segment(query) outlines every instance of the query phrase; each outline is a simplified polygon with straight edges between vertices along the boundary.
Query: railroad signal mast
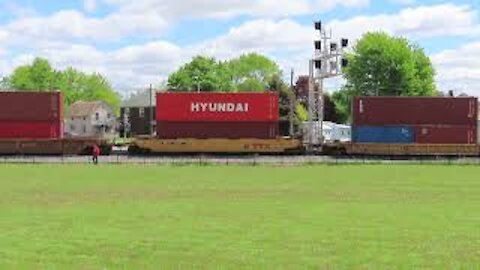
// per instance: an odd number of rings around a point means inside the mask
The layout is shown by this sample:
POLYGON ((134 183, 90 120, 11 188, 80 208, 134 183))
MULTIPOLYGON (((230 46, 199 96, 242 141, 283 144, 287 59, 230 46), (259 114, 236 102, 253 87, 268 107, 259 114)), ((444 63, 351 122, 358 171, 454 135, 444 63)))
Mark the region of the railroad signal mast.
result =
POLYGON ((308 125, 308 137, 307 150, 312 153, 320 150, 324 142, 323 133, 324 107, 324 100, 323 95, 324 91, 324 79, 336 77, 342 75, 342 69, 348 65, 348 60, 344 57, 344 50, 348 47, 349 39, 342 38, 340 42, 336 42, 332 41, 332 31, 327 32, 322 26, 322 22, 318 21, 314 23, 315 30, 320 32, 320 39, 314 41, 314 54, 312 58, 309 62, 309 77, 308 100, 308 110, 309 114, 308 125))

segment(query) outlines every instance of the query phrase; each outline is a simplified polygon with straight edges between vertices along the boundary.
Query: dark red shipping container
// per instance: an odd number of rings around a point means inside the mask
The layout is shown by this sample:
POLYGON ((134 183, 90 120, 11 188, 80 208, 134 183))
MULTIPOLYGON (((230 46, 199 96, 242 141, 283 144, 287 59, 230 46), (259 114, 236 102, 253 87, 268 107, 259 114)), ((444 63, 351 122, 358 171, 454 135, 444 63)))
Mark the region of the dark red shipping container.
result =
POLYGON ((63 132, 62 123, 61 121, 51 122, 42 122, 24 121, 20 122, 2 121, 0 124, 0 138, 5 139, 17 139, 21 138, 38 139, 55 139, 62 138, 63 132))
POLYGON ((471 125, 476 125, 478 109, 477 98, 469 97, 373 97, 355 97, 353 104, 353 124, 359 126, 388 125, 471 125))
POLYGON ((228 138, 232 139, 247 138, 270 139, 274 139, 278 137, 278 122, 175 122, 157 121, 157 137, 163 139, 188 138, 206 139, 209 138, 228 138))
POLYGON ((59 92, 0 92, 0 121, 57 121, 63 119, 63 95, 59 92))
POLYGON ((278 121, 279 117, 279 99, 278 94, 273 92, 257 93, 168 93, 157 93, 157 105, 156 117, 157 121, 180 122, 193 122, 197 121, 210 122, 265 122, 278 121))
POLYGON ((455 125, 457 126, 445 125, 424 125, 420 126, 415 126, 415 139, 416 143, 421 144, 477 144, 477 128, 475 125, 471 126, 463 126, 455 125))

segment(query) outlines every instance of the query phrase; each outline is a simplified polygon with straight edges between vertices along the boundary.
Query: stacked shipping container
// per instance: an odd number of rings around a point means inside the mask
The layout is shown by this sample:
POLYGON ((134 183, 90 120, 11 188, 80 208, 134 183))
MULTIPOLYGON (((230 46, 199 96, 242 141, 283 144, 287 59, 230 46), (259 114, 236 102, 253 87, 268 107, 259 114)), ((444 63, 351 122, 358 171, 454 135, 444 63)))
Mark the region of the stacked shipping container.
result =
POLYGON ((388 127, 380 126, 357 126, 353 128, 352 139, 353 142, 372 143, 412 143, 414 140, 414 129, 410 127, 406 126, 386 126, 388 127))
POLYGON ((402 144, 407 143, 430 144, 477 144, 477 121, 478 107, 476 98, 466 97, 455 98, 451 97, 356 97, 353 103, 353 118, 352 141, 359 143, 397 143, 402 144))
POLYGON ((253 138, 270 139, 278 137, 279 99, 277 93, 267 93, 157 93, 157 110, 156 114, 157 126, 157 137, 164 139, 187 138, 229 138, 233 139, 244 138, 253 138))
POLYGON ((63 120, 63 99, 60 92, 0 92, 0 139, 54 139, 61 138, 63 134, 63 130, 62 126, 63 120))

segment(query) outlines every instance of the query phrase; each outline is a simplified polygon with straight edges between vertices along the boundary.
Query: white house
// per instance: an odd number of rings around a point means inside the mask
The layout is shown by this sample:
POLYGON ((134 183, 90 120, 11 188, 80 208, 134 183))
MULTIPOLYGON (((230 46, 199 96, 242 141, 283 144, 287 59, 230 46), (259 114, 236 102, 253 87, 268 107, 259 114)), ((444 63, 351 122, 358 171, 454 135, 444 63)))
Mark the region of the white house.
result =
MULTIPOLYGON (((351 141, 351 127, 348 125, 339 124, 327 121, 324 121, 322 131, 325 144, 326 143, 343 142, 347 142, 351 141)), ((304 135, 308 134, 308 122, 303 122, 303 133, 304 135)), ((309 138, 306 136, 304 136, 304 142, 307 142, 309 138)), ((320 124, 318 121, 313 124, 317 126, 320 124)))
POLYGON ((67 113, 65 121, 65 132, 67 137, 111 137, 115 135, 116 125, 116 119, 112 108, 102 101, 94 101, 90 102, 80 101, 71 105, 67 113))

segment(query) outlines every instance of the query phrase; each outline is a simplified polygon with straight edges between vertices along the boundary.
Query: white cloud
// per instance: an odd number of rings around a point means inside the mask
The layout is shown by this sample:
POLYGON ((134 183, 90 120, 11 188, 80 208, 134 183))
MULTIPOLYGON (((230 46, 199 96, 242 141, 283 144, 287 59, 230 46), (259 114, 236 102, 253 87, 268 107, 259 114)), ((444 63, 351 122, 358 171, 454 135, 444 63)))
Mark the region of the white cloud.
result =
POLYGON ((97 7, 97 1, 95 0, 83 0, 83 7, 85 11, 91 13, 95 11, 97 7))
POLYGON ((9 37, 9 32, 8 32, 4 30, 0 29, 0 44, 5 44, 7 41, 9 37))
POLYGON ((336 19, 329 24, 334 28, 337 34, 355 39, 359 38, 365 31, 384 31, 394 35, 398 35, 407 36, 413 38, 420 38, 440 36, 459 36, 472 35, 480 28, 476 21, 476 11, 468 6, 464 5, 444 4, 432 6, 421 6, 413 8, 406 8, 395 14, 383 14, 371 16, 361 16, 341 21, 336 19))
POLYGON ((351 7, 361 7, 368 6, 370 2, 370 0, 326 0, 328 1, 322 0, 318 0, 312 4, 311 8, 317 11, 328 11, 336 7, 336 6, 351 7))
MULTIPOLYGON (((157 83, 195 54, 207 54, 223 59, 234 57, 246 52, 254 51, 264 53, 278 61, 282 68, 288 72, 291 67, 295 68, 297 74, 304 74, 308 72, 307 62, 312 52, 313 41, 315 34, 312 25, 303 25, 292 19, 280 17, 276 18, 269 17, 253 19, 231 29, 223 35, 182 48, 170 42, 158 40, 136 45, 132 45, 109 52, 100 50, 92 43, 97 40, 117 40, 130 35, 160 35, 169 25, 169 21, 183 12, 188 12, 181 19, 191 16, 228 17, 243 14, 253 14, 259 16, 269 9, 274 10, 279 14, 283 12, 301 13, 314 2, 306 1, 263 0, 254 2, 249 0, 236 0, 228 1, 210 0, 175 1, 141 1, 105 0, 117 6, 116 12, 102 18, 89 17, 78 11, 63 11, 55 13, 48 17, 32 17, 19 19, 0 29, 0 44, 20 45, 24 48, 31 48, 28 52, 5 62, 0 65, 0 72, 7 72, 17 65, 33 60, 33 55, 47 57, 58 69, 72 66, 90 72, 102 72, 118 87, 123 89, 157 83), (187 4, 195 5, 194 9, 187 4)), ((326 22, 325 25, 334 29, 337 37, 347 37, 354 41, 367 31, 380 30, 397 35, 404 35, 414 39, 436 36, 444 37, 458 35, 470 36, 479 28, 476 22, 476 11, 465 5, 444 4, 440 5, 406 8, 396 13, 354 17, 349 19, 326 22), (448 21, 444 18, 448 13, 448 21)), ((439 71, 438 81, 444 87, 453 84, 468 83, 480 87, 478 72, 480 59, 467 56, 461 61, 454 51, 447 51, 434 56, 434 62, 439 71), (451 73, 443 66, 455 66, 455 72, 451 73)), ((329 9, 336 5, 361 6, 369 3, 365 0, 335 1, 324 2, 316 9, 329 9)), ((475 43, 461 49, 480 56, 480 44, 475 43)), ((328 84, 333 87, 338 86, 338 81, 328 84)))
MULTIPOLYGON (((334 29, 335 37, 346 37, 354 41, 368 31, 385 31, 397 35, 407 36, 414 39, 436 36, 470 35, 473 29, 480 27, 475 24, 475 11, 465 6, 457 6, 449 4, 427 7, 407 8, 395 14, 384 14, 372 16, 360 16, 345 20, 335 20, 324 24, 334 29), (449 21, 445 21, 444 14, 448 9, 449 21)), ((263 51, 304 50, 311 50, 315 33, 312 25, 303 25, 291 19, 260 19, 247 22, 237 27, 231 28, 227 34, 205 42, 197 46, 200 51, 219 56, 227 56, 245 51, 258 50, 263 51)))
POLYGON ((237 27, 233 28, 225 35, 202 43, 198 45, 193 49, 199 53, 207 54, 221 58, 226 58, 246 52, 253 51, 267 52, 287 50, 296 50, 308 48, 310 46, 314 36, 314 30, 301 25, 294 21, 288 19, 278 20, 271 20, 261 19, 247 22, 237 27))
POLYGON ((52 50, 43 50, 40 55, 49 59, 56 68, 63 69, 70 66, 89 72, 99 72, 107 76, 113 83, 117 87, 124 89, 130 86, 140 86, 158 82, 177 67, 181 61, 181 49, 175 45, 164 41, 158 41, 136 46, 130 46, 110 52, 103 52, 98 50, 94 47, 86 45, 74 45, 67 48, 60 48, 52 50))
POLYGON ((369 4, 369 0, 266 0, 191 0, 187 1, 167 0, 146 0, 140 1, 118 0, 103 0, 108 4, 113 5, 124 11, 135 12, 142 12, 146 10, 155 10, 172 18, 176 18, 180 16, 188 18, 190 17, 201 18, 229 18, 241 15, 248 15, 273 17, 293 15, 310 14, 314 12, 325 12, 330 10, 337 6, 348 7, 355 7, 364 6, 369 4))
MULTIPOLYGON (((312 25, 302 25, 292 19, 259 19, 247 22, 237 27, 232 28, 227 34, 205 42, 194 47, 193 51, 207 54, 222 58, 230 58, 246 52, 255 51, 269 54, 275 56, 287 70, 293 67, 300 73, 308 73, 308 67, 307 62, 313 50, 314 31, 312 25)), ((445 36, 461 34, 470 35, 472 30, 478 27, 475 23, 475 11, 465 6, 457 6, 449 4, 425 7, 409 8, 393 14, 384 14, 372 16, 361 16, 341 21, 337 20, 324 24, 335 29, 335 37, 347 37, 353 42, 367 31, 385 31, 397 35, 403 35, 414 39, 435 36, 445 36), (449 10, 449 21, 445 24, 444 13, 449 10)))
MULTIPOLYGON (((20 18, 0 28, 0 32, 6 32, 10 37, 9 42, 14 45, 23 44, 31 44, 41 39, 45 39, 49 41, 71 41, 72 39, 98 41, 114 41, 134 36, 142 36, 157 37, 162 35, 172 24, 174 20, 196 17, 230 17, 245 14, 252 14, 260 16, 284 16, 296 14, 303 14, 317 10, 328 10, 338 5, 353 6, 368 5, 369 0, 319 0, 315 2, 308 0, 293 1, 289 0, 263 0, 259 1, 245 0, 222 1, 218 0, 192 0, 188 1, 160 0, 129 1, 119 0, 104 0, 117 5, 118 9, 102 18, 90 17, 76 10, 65 10, 54 13, 46 17, 35 15, 20 18)), ((473 35, 480 33, 480 27, 475 25, 476 11, 465 5, 444 4, 433 6, 423 6, 405 9, 395 14, 383 14, 371 16, 360 16, 345 20, 335 20, 329 23, 339 35, 357 38, 367 30, 381 30, 396 34, 407 35, 417 37, 434 36, 473 35), (448 20, 444 17, 448 13, 448 20)), ((85 0, 86 6, 96 6, 96 1, 85 0)), ((263 31, 263 26, 257 23, 258 29, 253 29, 254 32, 263 31)), ((244 30, 242 34, 254 37, 255 33, 251 34, 244 30)), ((272 28, 271 23, 265 26, 272 28)), ((268 23, 267 18, 262 21, 268 23)))
POLYGON ((449 90, 455 90, 458 92, 463 92, 474 95, 480 96, 480 41, 476 41, 464 45, 456 49, 445 50, 445 51, 432 55, 432 61, 437 70, 437 81, 440 89, 444 91, 449 90))
POLYGON ((163 31, 167 25, 164 19, 153 12, 147 12, 143 14, 134 14, 126 15, 120 13, 111 15, 101 19, 87 17, 79 11, 71 10, 65 10, 56 13, 48 17, 41 17, 37 16, 19 19, 5 26, 2 31, 8 31, 13 38, 17 41, 24 42, 30 40, 46 39, 51 40, 68 40, 75 39, 98 40, 115 40, 127 36, 136 34, 149 33, 153 34, 163 31))
POLYGON ((128 46, 117 50, 105 52, 99 50, 92 46, 79 44, 68 45, 56 44, 56 46, 51 48, 47 48, 34 52, 30 52, 22 54, 7 61, 0 62, 0 76, 9 73, 16 67, 22 65, 31 63, 35 57, 43 57, 48 59, 56 69, 64 69, 71 66, 83 71, 91 73, 96 72, 103 74, 109 79, 118 90, 124 91, 132 87, 141 87, 146 86, 151 83, 155 84, 161 81, 181 63, 187 59, 182 59, 181 48, 171 43, 163 41, 158 41, 135 46, 128 46))
POLYGON ((412 5, 416 3, 418 1, 414 0, 387 0, 390 2, 395 4, 406 5, 412 5))

